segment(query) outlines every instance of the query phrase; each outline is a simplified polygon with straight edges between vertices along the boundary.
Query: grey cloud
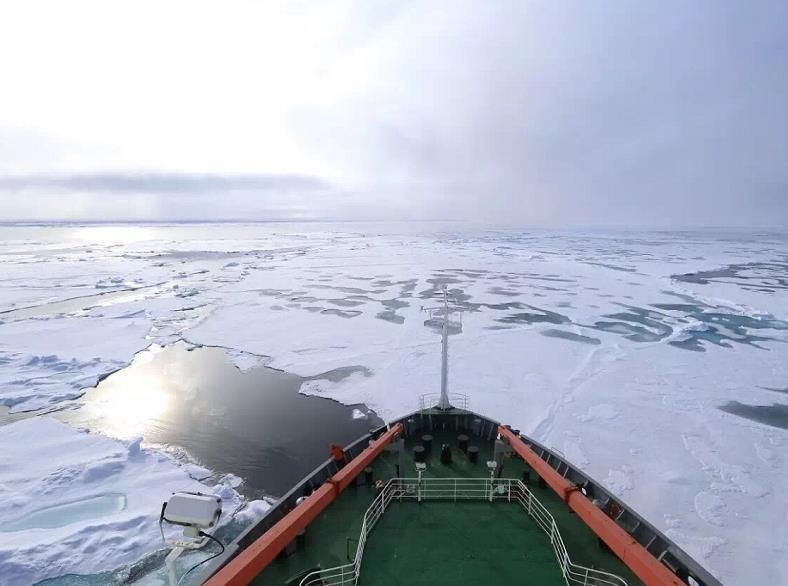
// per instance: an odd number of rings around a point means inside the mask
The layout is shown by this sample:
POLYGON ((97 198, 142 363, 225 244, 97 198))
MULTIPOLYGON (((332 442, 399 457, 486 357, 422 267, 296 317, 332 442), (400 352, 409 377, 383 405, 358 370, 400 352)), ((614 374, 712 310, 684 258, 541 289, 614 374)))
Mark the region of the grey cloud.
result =
POLYGON ((312 220, 336 213, 337 207, 330 204, 339 194, 329 183, 320 178, 306 175, 153 173, 94 173, 46 175, 0 176, 0 218, 8 221, 101 219, 130 221, 143 220, 242 220, 246 219, 275 220, 297 219, 312 220))
POLYGON ((777 0, 751 3, 722 1, 600 2, 528 2, 457 4, 451 15, 442 10, 425 17, 420 7, 404 17, 383 42, 401 49, 379 72, 389 80, 373 93, 363 89, 348 98, 348 108, 299 112, 293 125, 310 140, 315 134, 332 137, 345 148, 329 142, 322 153, 340 165, 355 163, 390 181, 406 197, 436 213, 449 202, 457 216, 557 224, 788 224, 788 4, 777 0))
POLYGON ((128 194, 132 193, 165 195, 168 194, 218 194, 230 192, 303 192, 326 191, 332 187, 319 177, 303 175, 243 174, 237 175, 170 173, 93 173, 83 174, 9 176, 0 177, 0 190, 12 191, 43 190, 61 190, 65 191, 110 194, 115 193, 128 194))
MULTIPOLYGON (((273 213, 313 218, 372 218, 466 219, 554 225, 755 225, 788 226, 788 1, 695 0, 566 2, 525 0, 470 2, 464 0, 393 2, 359 2, 335 36, 331 60, 304 74, 317 82, 308 96, 290 96, 281 118, 294 147, 293 166, 304 175, 94 174, 0 178, 0 217, 26 217, 25 201, 10 203, 10 192, 42 193, 126 195, 127 208, 142 217, 177 219, 181 213, 210 218, 215 214, 264 219, 273 213)), ((4 150, 0 139, 0 156, 22 149, 16 137, 4 150)), ((272 78, 266 90, 275 94, 288 79, 272 78)), ((85 200, 74 215, 100 209, 85 200)), ((46 209, 53 215, 62 203, 49 198, 46 209)), ((223 104, 204 114, 221 120, 223 104)), ((260 170, 269 162, 261 153, 260 170)))

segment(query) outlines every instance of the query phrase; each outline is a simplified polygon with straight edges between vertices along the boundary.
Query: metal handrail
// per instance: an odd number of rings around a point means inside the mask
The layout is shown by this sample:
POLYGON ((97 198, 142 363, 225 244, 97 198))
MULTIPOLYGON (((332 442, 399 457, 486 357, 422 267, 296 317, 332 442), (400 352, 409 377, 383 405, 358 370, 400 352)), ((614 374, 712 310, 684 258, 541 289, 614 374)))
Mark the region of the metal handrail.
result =
POLYGON ((512 495, 523 507, 549 537, 564 577, 567 584, 598 585, 626 586, 627 582, 622 578, 614 574, 576 564, 571 561, 570 557, 554 519, 551 514, 520 480, 515 480, 512 495))
POLYGON ((548 536, 567 585, 577 584, 585 586, 628 586, 627 582, 617 575, 575 564, 571 560, 556 523, 552 515, 519 479, 459 478, 395 478, 389 480, 364 514, 354 562, 332 568, 312 572, 302 579, 299 586, 329 586, 356 585, 360 576, 362 558, 368 535, 394 498, 401 500, 477 500, 517 502, 548 536))
MULTIPOLYGON (((440 393, 428 393, 420 395, 419 400, 420 412, 438 406, 440 399, 440 393)), ((467 410, 469 401, 467 395, 459 393, 448 393, 448 397, 452 407, 459 409, 467 410)))
POLYGON ((317 570, 309 574, 302 579, 299 586, 335 586, 347 584, 356 584, 360 574, 363 553, 369 533, 379 519, 383 514, 394 496, 399 490, 399 484, 395 482, 398 479, 392 479, 385 485, 383 489, 366 511, 363 518, 355 558, 351 563, 324 570, 317 570))

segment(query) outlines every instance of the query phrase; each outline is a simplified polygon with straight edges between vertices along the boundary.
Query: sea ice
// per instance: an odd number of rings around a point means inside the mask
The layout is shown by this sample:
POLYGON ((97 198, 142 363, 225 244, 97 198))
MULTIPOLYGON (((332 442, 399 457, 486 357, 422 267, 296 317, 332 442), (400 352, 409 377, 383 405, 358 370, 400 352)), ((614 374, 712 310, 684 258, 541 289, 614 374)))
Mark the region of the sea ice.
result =
POLYGON ((219 494, 223 500, 222 523, 226 523, 245 506, 250 509, 242 514, 261 514, 268 506, 262 501, 246 503, 233 488, 238 482, 231 477, 212 486, 196 481, 189 473, 200 472, 196 467, 183 464, 162 453, 140 447, 138 441, 124 442, 76 430, 51 418, 39 416, 0 427, 0 444, 5 447, 0 470, 0 583, 11 585, 22 585, 69 573, 90 574, 119 567, 163 547, 158 527, 158 515, 161 505, 173 492, 183 490, 219 494))
POLYGON ((115 318, 81 316, 15 321, 0 324, 0 402, 11 407, 12 412, 37 409, 80 396, 85 389, 95 385, 98 378, 128 364, 136 352, 145 348, 149 343, 146 338, 152 324, 143 316, 133 314, 115 318))
MULTIPOLYGON (((17 411, 63 405, 147 346, 178 341, 224 347, 240 369, 265 364, 309 378, 300 390, 354 405, 363 403, 386 419, 417 409, 419 394, 439 390, 441 337, 425 324, 423 308, 439 305, 444 284, 453 302, 464 307, 463 332, 450 338, 450 390, 470 395, 470 408, 513 425, 562 452, 612 489, 727 583, 788 583, 788 535, 775 520, 788 517, 782 489, 788 482, 788 430, 747 420, 719 409, 731 400, 750 405, 787 404, 788 375, 788 241, 784 234, 505 230, 484 230, 449 224, 227 225, 126 227, 124 240, 111 243, 112 228, 37 229, 35 240, 25 236, 25 228, 6 228, 0 249, 4 272, 0 288, 0 401, 17 411)), ((87 556, 66 528, 23 531, 29 567, 86 572, 117 566, 149 550, 121 520, 156 511, 158 496, 139 508, 130 494, 147 494, 159 481, 128 472, 140 464, 129 455, 109 458, 106 471, 89 450, 72 455, 80 488, 96 473, 95 492, 75 490, 72 501, 115 494, 127 495, 126 509, 92 521, 103 546, 87 556), (50 548, 62 553, 74 545, 78 556, 47 566, 50 548), (130 538, 110 541, 112 531, 130 538)), ((19 463, 22 484, 4 483, 0 522, 16 519, 13 503, 26 503, 26 485, 41 491, 52 470, 39 470, 32 455, 19 463)), ((161 474, 187 474, 164 455, 161 474)), ((159 456, 143 449, 143 460, 153 466, 159 456)), ((15 558, 0 558, 0 565, 21 563, 15 558)), ((4 434, 28 421, 0 428, 4 434)))

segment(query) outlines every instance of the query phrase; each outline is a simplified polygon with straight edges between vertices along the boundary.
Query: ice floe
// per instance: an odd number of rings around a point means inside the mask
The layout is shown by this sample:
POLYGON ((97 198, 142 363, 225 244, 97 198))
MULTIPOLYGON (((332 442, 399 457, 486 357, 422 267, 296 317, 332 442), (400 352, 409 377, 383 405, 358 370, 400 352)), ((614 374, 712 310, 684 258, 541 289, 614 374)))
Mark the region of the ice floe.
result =
POLYGON ((151 327, 150 320, 133 312, 131 315, 108 319, 101 317, 84 316, 55 319, 32 319, 0 323, 0 402, 11 407, 13 411, 34 410, 76 397, 97 382, 98 378, 128 364, 136 352, 145 348, 149 343, 146 339, 151 327))
POLYGON ((175 491, 184 490, 218 494, 223 500, 223 524, 245 507, 249 508, 243 515, 259 515, 268 506, 263 502, 245 503, 234 489, 240 482, 232 477, 206 484, 196 480, 211 475, 193 465, 185 465, 162 453, 142 448, 138 441, 124 442, 77 430, 43 415, 0 427, 0 445, 4 446, 0 478, 0 563, 3 584, 30 584, 48 578, 71 573, 88 574, 116 568, 162 548, 158 524, 158 512, 162 503, 175 491))

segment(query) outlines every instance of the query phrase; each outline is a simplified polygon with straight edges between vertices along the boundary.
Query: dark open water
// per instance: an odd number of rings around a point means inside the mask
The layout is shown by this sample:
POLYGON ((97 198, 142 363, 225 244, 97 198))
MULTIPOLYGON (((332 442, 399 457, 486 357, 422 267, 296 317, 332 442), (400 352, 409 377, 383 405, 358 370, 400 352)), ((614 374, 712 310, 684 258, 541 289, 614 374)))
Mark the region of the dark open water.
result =
MULTIPOLYGON (((329 443, 347 444, 383 422, 363 405, 343 405, 334 401, 298 393, 303 377, 260 366, 243 373, 230 362, 222 348, 204 348, 189 349, 181 343, 155 352, 147 351, 139 354, 131 365, 109 376, 83 397, 81 408, 63 412, 58 416, 69 423, 120 438, 143 437, 146 443, 163 444, 182 449, 203 465, 214 471, 235 473, 247 482, 241 491, 248 496, 281 495, 329 456, 329 443)), ((334 379, 351 374, 334 371, 330 374, 334 379)))

